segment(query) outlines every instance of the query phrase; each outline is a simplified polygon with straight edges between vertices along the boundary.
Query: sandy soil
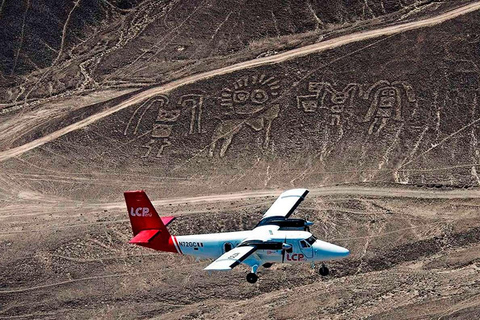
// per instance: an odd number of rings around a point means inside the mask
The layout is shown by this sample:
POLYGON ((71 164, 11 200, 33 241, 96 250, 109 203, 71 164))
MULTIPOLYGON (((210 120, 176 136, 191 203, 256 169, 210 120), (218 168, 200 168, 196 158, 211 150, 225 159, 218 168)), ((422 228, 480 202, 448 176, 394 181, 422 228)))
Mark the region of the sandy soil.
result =
MULTIPOLYGON (((166 318, 170 319, 199 318, 209 319, 284 318, 400 318, 450 317, 471 318, 477 316, 480 300, 478 277, 480 270, 478 249, 480 239, 479 190, 446 191, 415 189, 360 187, 349 186, 313 190, 295 216, 307 218, 315 222, 312 232, 321 238, 348 247, 352 253, 350 258, 329 264, 333 275, 323 279, 307 265, 298 266, 280 265, 260 272, 260 282, 250 286, 244 279, 247 269, 240 267, 229 273, 210 275, 201 270, 209 263, 174 254, 158 253, 126 244, 131 235, 125 209, 119 204, 68 202, 26 193, 19 203, 3 206, 0 224, 0 245, 2 249, 0 282, 1 318, 19 316, 23 318, 120 318, 166 318)), ((227 195, 215 195, 191 198, 163 199, 154 203, 161 214, 173 214, 179 218, 170 227, 174 234, 217 232, 252 228, 276 196, 278 191, 261 191, 227 195)))
POLYGON ((138 92, 121 89, 62 99, 37 108, 2 114, 0 156, 0 318, 51 319, 65 318, 258 319, 404 319, 445 318, 474 319, 480 317, 480 232, 479 125, 478 16, 479 2, 474 2, 430 18, 345 35, 308 46, 201 73, 138 92), (269 270, 260 270, 260 281, 252 286, 245 281, 246 268, 240 267, 229 273, 210 275, 202 270, 209 263, 180 255, 161 253, 128 245, 131 232, 122 196, 125 189, 145 188, 161 215, 177 215, 170 228, 173 234, 207 233, 251 229, 283 189, 305 186, 312 191, 295 215, 315 222, 312 232, 320 238, 351 249, 350 258, 330 263, 332 274, 324 279, 308 266, 275 265, 269 270), (261 100, 258 94, 255 113, 232 92, 250 95, 263 91, 279 98, 261 100), (385 91, 398 100, 377 99, 385 91), (376 110, 380 101, 388 112, 376 110))

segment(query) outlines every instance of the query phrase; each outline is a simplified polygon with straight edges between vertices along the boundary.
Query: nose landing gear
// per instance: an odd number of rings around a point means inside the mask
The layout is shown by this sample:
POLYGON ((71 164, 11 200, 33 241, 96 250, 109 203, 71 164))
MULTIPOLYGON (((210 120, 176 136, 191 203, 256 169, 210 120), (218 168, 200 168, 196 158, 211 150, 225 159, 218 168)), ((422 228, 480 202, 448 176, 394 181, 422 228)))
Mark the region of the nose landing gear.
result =
POLYGON ((323 263, 322 265, 319 269, 319 274, 322 276, 328 276, 329 274, 329 270, 323 263))

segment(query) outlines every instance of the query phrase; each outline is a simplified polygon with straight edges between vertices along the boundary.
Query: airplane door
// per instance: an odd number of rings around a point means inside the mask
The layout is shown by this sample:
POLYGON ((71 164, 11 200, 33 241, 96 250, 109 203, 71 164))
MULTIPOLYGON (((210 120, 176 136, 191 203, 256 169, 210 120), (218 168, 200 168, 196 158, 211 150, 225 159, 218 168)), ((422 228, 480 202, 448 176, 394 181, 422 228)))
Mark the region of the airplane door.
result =
POLYGON ((302 240, 298 243, 300 244, 300 249, 302 253, 303 253, 306 258, 312 258, 313 256, 313 248, 309 243, 304 240, 302 240))

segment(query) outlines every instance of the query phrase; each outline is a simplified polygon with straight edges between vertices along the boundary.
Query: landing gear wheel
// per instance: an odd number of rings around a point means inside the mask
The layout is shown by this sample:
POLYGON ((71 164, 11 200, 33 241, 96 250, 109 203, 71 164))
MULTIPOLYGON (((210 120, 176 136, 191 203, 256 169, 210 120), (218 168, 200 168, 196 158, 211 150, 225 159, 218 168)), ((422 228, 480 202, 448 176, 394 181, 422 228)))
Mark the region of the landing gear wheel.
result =
POLYGON ((246 278, 248 282, 253 284, 254 282, 255 284, 258 279, 258 276, 254 273, 248 273, 246 277, 246 278))
POLYGON ((264 266, 262 267, 266 268, 270 268, 273 264, 274 263, 266 263, 262 265, 264 266))
POLYGON ((324 265, 322 265, 319 269, 319 274, 322 276, 328 276, 329 274, 329 269, 324 265))

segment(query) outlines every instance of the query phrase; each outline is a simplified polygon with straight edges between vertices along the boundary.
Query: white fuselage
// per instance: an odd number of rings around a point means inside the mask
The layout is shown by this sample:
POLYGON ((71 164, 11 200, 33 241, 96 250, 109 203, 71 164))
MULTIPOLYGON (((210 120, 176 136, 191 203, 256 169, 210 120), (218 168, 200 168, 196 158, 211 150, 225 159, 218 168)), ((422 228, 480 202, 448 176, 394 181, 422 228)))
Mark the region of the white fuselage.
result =
MULTIPOLYGON (((265 249, 255 251, 254 256, 264 263, 277 263, 282 262, 287 263, 308 262, 323 261, 345 257, 350 253, 347 249, 319 240, 309 243, 304 240, 312 236, 310 232, 295 230, 279 230, 279 227, 274 225, 266 225, 247 231, 243 231, 222 233, 176 236, 176 245, 181 253, 201 258, 205 258, 216 259, 226 252, 234 248, 244 241, 248 241, 248 239, 260 239, 263 237, 269 237, 265 240, 289 244, 292 248, 291 252, 285 252, 282 258, 282 250, 271 250, 265 249)), ((249 264, 247 259, 244 263, 249 264)))

